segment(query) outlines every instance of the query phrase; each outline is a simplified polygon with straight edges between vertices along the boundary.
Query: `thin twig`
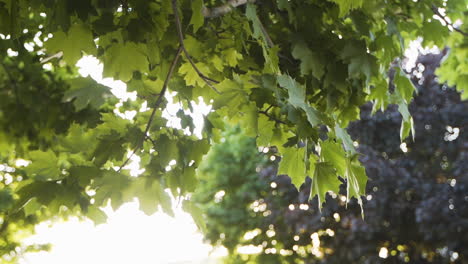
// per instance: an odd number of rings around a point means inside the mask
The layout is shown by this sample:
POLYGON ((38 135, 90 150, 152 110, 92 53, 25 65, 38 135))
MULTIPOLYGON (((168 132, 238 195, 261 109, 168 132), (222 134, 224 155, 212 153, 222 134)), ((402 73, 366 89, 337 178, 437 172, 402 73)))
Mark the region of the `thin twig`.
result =
POLYGON ((54 54, 46 58, 40 60, 40 63, 43 64, 44 64, 51 60, 55 58, 61 58, 63 55, 63 51, 61 51, 59 52, 54 54))
POLYGON ((278 123, 284 124, 286 125, 287 123, 281 120, 280 120, 266 112, 267 111, 259 111, 257 112, 266 116, 270 119, 278 123))
MULTIPOLYGON (((275 45, 268 33, 268 32, 259 18, 258 20, 259 24, 261 30, 266 43, 268 48, 273 48, 275 45)), ((294 64, 295 64, 290 58, 278 52, 277 55, 279 57, 288 61, 289 63, 294 64)))
POLYGON ((258 20, 260 27, 261 30, 266 42, 268 48, 270 48, 274 47, 274 44, 267 31, 266 30, 266 29, 260 19, 258 19, 258 20))
POLYGON ((224 4, 216 7, 208 8, 204 6, 202 10, 202 13, 204 17, 209 18, 214 18, 222 16, 234 10, 236 7, 247 4, 248 3, 252 3, 256 1, 254 0, 229 0, 224 4))
POLYGON ((436 16, 438 16, 440 18, 449 26, 455 31, 456 31, 461 34, 465 36, 468 36, 468 33, 465 32, 456 27, 449 21, 448 20, 446 16, 442 15, 438 9, 439 8, 434 5, 432 5, 432 10, 436 16))
POLYGON ((200 78, 211 88, 216 92, 219 94, 221 93, 214 87, 213 83, 217 84, 219 82, 204 75, 198 68, 193 61, 190 55, 186 49, 184 43, 184 39, 181 22, 178 12, 177 5, 177 0, 172 0, 172 6, 175 18, 175 19, 178 35, 180 45, 187 59, 200 78))
POLYGON ((148 121, 144 132, 144 136, 141 141, 121 166, 119 167, 118 172, 120 172, 125 165, 127 165, 130 160, 133 156, 143 145, 144 140, 148 137, 148 133, 150 129, 150 127, 153 121, 157 110, 162 102, 164 96, 168 86, 169 81, 171 78, 181 54, 182 50, 183 50, 181 45, 179 47, 175 56, 172 62, 169 70, 165 80, 161 91, 153 107, 150 117, 148 121))

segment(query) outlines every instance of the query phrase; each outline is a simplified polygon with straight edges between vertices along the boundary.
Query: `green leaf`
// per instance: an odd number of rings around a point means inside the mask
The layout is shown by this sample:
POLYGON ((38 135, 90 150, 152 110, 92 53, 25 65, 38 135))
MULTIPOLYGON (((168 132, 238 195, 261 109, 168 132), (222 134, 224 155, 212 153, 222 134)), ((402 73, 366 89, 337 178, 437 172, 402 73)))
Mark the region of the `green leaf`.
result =
POLYGON ((262 48, 265 61, 264 73, 278 74, 280 72, 279 67, 279 60, 278 53, 280 49, 278 45, 268 48, 264 45, 263 44, 262 48))
POLYGON ((10 188, 6 188, 2 187, 4 189, 0 190, 0 213, 3 213, 10 209, 13 205, 14 199, 10 188))
POLYGON ((296 42, 292 51, 293 57, 301 61, 300 68, 302 75, 307 75, 311 73, 316 79, 321 79, 325 71, 325 61, 322 57, 310 50, 306 43, 303 41, 296 42))
POLYGON ((378 74, 378 68, 376 58, 372 55, 367 53, 366 43, 362 41, 348 41, 345 45, 340 55, 345 61, 349 62, 348 67, 348 75, 351 77, 360 77, 363 73, 366 77, 367 84, 371 79, 371 77, 378 74))
POLYGON ((327 162, 333 166, 336 170, 338 175, 343 176, 344 176, 346 169, 346 154, 341 145, 335 142, 331 139, 328 139, 328 140, 321 142, 320 147, 321 149, 320 156, 323 157, 323 161, 327 162))
POLYGON ((205 233, 207 231, 206 224, 206 223, 203 216, 203 212, 201 208, 196 204, 193 202, 189 200, 184 200, 182 206, 183 210, 189 213, 192 217, 199 230, 205 233))
MULTIPOLYGON (((221 72, 223 71, 224 67, 223 61, 219 56, 215 55, 214 54, 210 60, 215 69, 221 72)), ((236 60, 236 64, 237 62, 237 56, 235 56, 236 60)))
POLYGON ((195 126, 192 118, 189 114, 185 114, 184 110, 180 109, 176 114, 177 117, 180 118, 181 122, 181 127, 184 129, 188 128, 190 131, 191 132, 193 133, 195 126))
MULTIPOLYGON (((192 86, 198 86, 202 87, 206 85, 205 81, 201 78, 199 76, 195 69, 192 66, 189 62, 185 62, 187 63, 182 64, 180 68, 179 69, 179 73, 183 75, 187 85, 192 86)), ((207 64, 200 62, 194 63, 200 71, 204 74, 207 75, 211 74, 211 71, 207 64)))
POLYGON ((131 42, 127 42, 124 44, 120 43, 116 43, 112 44, 110 48, 107 49, 103 57, 102 57, 104 66, 103 75, 106 77, 112 77, 116 79, 119 79, 125 82, 130 80, 132 78, 133 72, 137 71, 142 72, 146 72, 148 69, 148 61, 146 53, 146 48, 143 44, 139 44, 131 42))
POLYGON ((133 183, 129 191, 138 198, 139 202, 140 209, 147 215, 151 215, 158 211, 159 205, 168 215, 174 216, 171 205, 171 200, 168 194, 165 192, 163 187, 159 181, 157 180, 146 177, 137 178, 133 183))
MULTIPOLYGON (((390 65, 390 64, 395 58, 399 56, 400 52, 400 46, 399 46, 397 41, 394 41, 394 37, 386 35, 382 33, 376 39, 375 43, 377 47, 377 53, 381 55, 378 57, 381 63, 381 65, 390 65)), ((396 33, 394 34, 398 34, 400 33, 396 33)))
POLYGON ((377 62, 375 57, 371 55, 367 54, 364 55, 351 58, 351 62, 348 67, 348 72, 350 76, 354 76, 358 77, 362 72, 367 78, 367 81, 369 81, 373 75, 377 74, 377 62))
POLYGON ((374 113, 378 110, 384 111, 388 105, 389 101, 388 84, 387 80, 383 78, 376 78, 371 81, 371 82, 374 86, 369 96, 372 101, 373 99, 373 107, 372 112, 374 113))
POLYGON ((286 0, 277 0, 278 9, 283 10, 287 10, 289 18, 289 23, 291 23, 295 22, 296 17, 291 7, 290 1, 286 0))
POLYGON ((305 104, 305 93, 306 95, 305 87, 297 83, 291 76, 282 74, 284 75, 278 75, 277 80, 280 86, 284 88, 288 91, 289 98, 288 100, 290 104, 299 109, 299 108, 303 108, 305 104))
POLYGON ((394 83, 396 87, 396 90, 402 98, 406 104, 410 104, 409 103, 413 97, 413 92, 417 91, 415 87, 405 74, 403 73, 401 69, 397 68, 396 69, 396 73, 394 77, 394 83))
POLYGON ((253 37, 257 39, 258 39, 262 36, 263 36, 261 28, 261 23, 257 15, 256 6, 256 5, 249 3, 248 2, 246 9, 246 17, 252 22, 253 30, 253 37))
POLYGON ((168 172, 166 177, 168 186, 171 190, 174 196, 184 195, 191 192, 195 191, 198 181, 195 176, 195 167, 184 167, 181 169, 177 168, 173 168, 170 172, 168 172))
POLYGON ((56 155, 53 151, 49 149, 45 152, 39 150, 30 152, 29 155, 32 162, 30 165, 25 168, 26 171, 30 176, 39 181, 47 181, 58 180, 66 176, 62 174, 58 164, 59 161, 56 155))
POLYGON ((227 106, 227 115, 230 117, 238 113, 244 103, 245 104, 247 101, 247 94, 246 92, 240 83, 229 79, 226 79, 220 83, 215 87, 222 93, 213 101, 213 109, 219 109, 227 106))
POLYGON ((110 90, 108 86, 102 85, 98 83, 90 77, 82 78, 84 77, 79 77, 68 81, 71 87, 70 90, 65 93, 62 100, 65 102, 69 102, 73 100, 73 104, 75 107, 76 111, 80 111, 86 108, 88 105, 96 109, 98 109, 109 98, 114 97, 110 90))
POLYGON ((123 135, 127 132, 127 128, 130 123, 127 119, 124 119, 112 113, 102 113, 101 118, 102 124, 101 124, 95 128, 99 132, 99 136, 108 135, 112 134, 113 131, 118 133, 119 135, 123 135))
POLYGON ((360 8, 363 4, 364 0, 328 0, 337 4, 338 4, 340 11, 339 16, 342 17, 346 15, 349 11, 353 9, 360 8))
POLYGON ((233 48, 229 48, 227 49, 222 51, 222 57, 227 63, 230 67, 234 67, 238 65, 239 61, 241 61, 243 58, 242 54, 237 51, 237 50, 233 48))
POLYGON ((193 160, 195 165, 193 166, 198 166, 200 163, 203 157, 208 151, 210 149, 210 145, 208 141, 209 140, 203 139, 201 140, 196 140, 192 141, 192 140, 188 141, 187 146, 188 152, 186 152, 187 156, 187 160, 189 160, 189 161, 193 160))
POLYGON ((129 82, 127 87, 128 91, 136 91, 140 96, 145 97, 154 97, 160 93, 163 87, 164 82, 160 79, 158 79, 154 81, 149 79, 141 80, 136 80, 134 79, 129 82))
POLYGON ((441 48, 444 46, 445 42, 444 40, 448 37, 449 33, 449 29, 445 26, 438 20, 437 19, 433 19, 429 22, 425 22, 422 29, 423 43, 424 46, 428 46, 435 45, 441 48))
POLYGON ((93 206, 89 206, 87 211, 86 216, 93 221, 95 225, 97 225, 102 224, 107 222, 107 216, 104 211, 103 212, 100 208, 93 206))
POLYGON ((36 198, 33 198, 26 203, 23 208, 24 212, 25 215, 27 216, 36 214, 36 213, 42 206, 42 204, 38 202, 36 198))
POLYGON ((247 105, 247 104, 242 107, 241 112, 241 125, 244 129, 245 134, 252 137, 256 137, 258 133, 258 111, 257 106, 252 101, 251 103, 247 105))
POLYGON ((352 154, 355 154, 356 152, 353 142, 353 141, 347 131, 339 126, 337 123, 335 126, 335 133, 337 137, 338 138, 342 141, 344 146, 346 150, 352 154))
POLYGON ((127 150, 123 148, 124 138, 120 137, 115 131, 101 138, 96 148, 93 152, 92 156, 95 157, 93 161, 95 165, 99 167, 104 165, 108 161, 116 160, 118 161, 122 159, 127 150))
POLYGON ((166 167, 171 160, 177 160, 179 152, 178 153, 177 139, 174 139, 170 137, 165 134, 163 134, 158 137, 155 142, 156 142, 155 150, 156 150, 158 154, 157 158, 159 162, 159 163, 162 167, 166 167))
POLYGON ((334 168, 332 164, 327 162, 317 162, 315 164, 312 179, 311 191, 309 200, 318 195, 318 200, 319 208, 322 208, 323 204, 325 201, 325 197, 327 192, 331 191, 335 193, 339 193, 339 187, 341 183, 337 177, 335 173, 334 168))
POLYGON ((415 135, 415 131, 413 119, 409 111, 408 106, 404 101, 400 101, 398 104, 398 109, 400 113, 402 116, 402 124, 400 130, 400 137, 401 141, 402 141, 409 136, 410 132, 411 132, 414 141, 415 135))
POLYGON ((287 89, 289 97, 288 101, 293 106, 298 109, 302 109, 306 113, 307 119, 312 126, 315 126, 326 120, 323 114, 318 111, 306 103, 305 92, 306 94, 305 87, 297 83, 291 76, 287 75, 279 75, 277 78, 279 85, 284 88, 287 89))
POLYGON ((192 9, 192 16, 190 22, 193 26, 193 30, 195 34, 204 23, 204 17, 202 13, 203 4, 203 0, 193 0, 191 5, 192 9))
POLYGON ((83 127, 75 123, 69 127, 68 133, 63 136, 59 138, 59 145, 60 149, 72 153, 85 153, 93 149, 97 142, 96 136, 93 130, 88 131, 83 127))
POLYGON ((257 145, 260 146, 269 146, 272 139, 275 127, 275 123, 269 120, 268 117, 264 116, 265 115, 260 115, 258 118, 258 130, 257 145))
POLYGON ((87 187, 93 179, 101 178, 103 170, 102 172, 99 168, 98 168, 94 166, 74 166, 69 169, 70 177, 76 179, 80 187, 87 187))
POLYGON ((74 24, 69 30, 66 34, 62 31, 55 32, 53 38, 49 39, 45 44, 46 48, 49 53, 55 53, 63 50, 63 57, 67 64, 74 66, 78 60, 82 57, 82 51, 89 55, 96 55, 96 45, 95 45, 91 30, 86 26, 82 24, 74 24))
POLYGON ((306 174, 305 159, 305 148, 298 148, 292 147, 290 148, 285 148, 283 152, 281 161, 279 165, 278 174, 285 174, 289 176, 294 186, 299 189, 305 179, 306 174))
POLYGON ((96 206, 105 206, 108 199, 110 199, 113 210, 116 210, 125 202, 123 198, 123 193, 128 187, 129 189, 130 179, 123 174, 113 170, 107 170, 103 172, 103 177, 95 180, 93 186, 96 190, 96 193, 94 197, 96 206))
POLYGON ((363 207, 361 196, 366 194, 366 189, 367 178, 366 174, 365 169, 362 165, 355 163, 359 163, 359 161, 353 162, 349 159, 347 159, 346 166, 346 170, 345 177, 347 180, 347 196, 348 194, 347 200, 353 197, 357 199, 359 204, 361 207, 362 216, 363 214, 363 210, 362 205, 363 207))
POLYGON ((306 113, 307 119, 312 126, 316 126, 320 124, 324 119, 323 114, 319 112, 319 111, 308 105, 304 105, 303 109, 304 109, 306 113))

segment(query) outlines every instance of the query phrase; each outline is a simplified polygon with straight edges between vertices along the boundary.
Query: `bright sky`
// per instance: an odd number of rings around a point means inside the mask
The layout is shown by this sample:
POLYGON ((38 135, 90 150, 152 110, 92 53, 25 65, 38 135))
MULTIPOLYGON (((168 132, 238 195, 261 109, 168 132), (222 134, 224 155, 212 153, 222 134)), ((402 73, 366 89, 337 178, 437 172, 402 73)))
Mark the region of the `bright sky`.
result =
POLYGON ((84 264, 104 264, 108 263, 117 264, 126 264, 131 263, 146 264, 205 263, 211 250, 211 246, 202 243, 202 235, 197 230, 190 216, 178 209, 174 218, 162 213, 157 213, 151 216, 147 216, 138 209, 138 203, 134 202, 123 205, 120 209, 113 213, 110 209, 105 211, 109 215, 108 223, 96 226, 90 221, 81 222, 75 219, 49 227, 47 224, 42 224, 37 227, 37 234, 26 242, 50 243, 54 246, 50 252, 30 253, 22 260, 21 264, 84 264))
MULTIPOLYGON (((45 223, 36 227, 37 234, 26 240, 26 243, 50 243, 54 246, 50 252, 29 253, 21 260, 20 264, 108 264, 126 264, 130 263, 145 264, 183 264, 209 264, 208 257, 212 259, 224 254, 223 250, 217 250, 213 252, 212 247, 202 242, 202 236, 198 231, 190 215, 184 212, 179 208, 174 208, 175 214, 174 218, 162 213, 157 213, 151 216, 147 216, 138 209, 138 201, 124 205, 118 210, 114 212, 110 207, 104 209, 108 215, 108 223, 96 226, 90 221, 80 222, 76 218, 50 226, 45 223)), ((126 88, 123 82, 113 80, 109 78, 102 79, 102 66, 94 57, 85 57, 76 64, 81 68, 80 73, 84 76, 90 75, 99 82, 113 88, 112 92, 120 99, 135 98, 136 94, 126 93, 126 88)), ((195 107, 194 122, 197 127, 201 128, 202 114, 206 114, 210 108, 201 102, 199 107, 195 107)), ((168 119, 175 115, 179 107, 173 104, 164 114, 168 119)), ((178 126, 178 121, 172 118, 170 126, 178 126)), ((131 118, 137 113, 125 113, 126 118, 131 118)))

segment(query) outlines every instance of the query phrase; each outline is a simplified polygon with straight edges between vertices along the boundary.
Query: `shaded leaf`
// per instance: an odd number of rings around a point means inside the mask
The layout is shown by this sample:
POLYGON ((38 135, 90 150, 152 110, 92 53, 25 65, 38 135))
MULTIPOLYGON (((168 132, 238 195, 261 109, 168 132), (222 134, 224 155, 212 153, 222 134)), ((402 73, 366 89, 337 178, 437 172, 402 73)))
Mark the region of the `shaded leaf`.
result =
POLYGON ((63 102, 69 102, 73 100, 73 104, 75 107, 76 111, 80 111, 87 107, 88 105, 96 109, 97 109, 109 98, 114 97, 110 90, 108 86, 102 85, 98 83, 90 77, 79 77, 68 81, 71 87, 70 90, 65 93, 63 97, 63 102))

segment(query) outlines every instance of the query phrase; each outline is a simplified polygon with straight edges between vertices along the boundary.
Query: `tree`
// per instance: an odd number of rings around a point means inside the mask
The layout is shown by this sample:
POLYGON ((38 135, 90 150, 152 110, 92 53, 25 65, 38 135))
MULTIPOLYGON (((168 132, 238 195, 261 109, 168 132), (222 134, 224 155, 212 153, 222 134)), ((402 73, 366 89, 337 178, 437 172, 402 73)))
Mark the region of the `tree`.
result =
POLYGON ((170 195, 163 190, 170 189, 173 195, 183 197, 186 210, 197 216, 200 212, 187 195, 196 188, 196 170, 203 156, 224 129, 223 120, 246 127, 248 134, 256 137, 256 144, 263 146, 275 145, 284 158, 280 170, 288 173, 297 188, 312 171, 319 183, 312 193, 322 200, 327 191, 337 191, 341 165, 324 162, 315 149, 326 151, 344 146, 340 154, 346 162, 345 168, 351 196, 361 199, 366 181, 355 147, 345 129, 349 122, 358 118, 360 105, 372 100, 377 110, 395 102, 404 116, 401 137, 406 138, 412 129, 412 120, 407 109, 414 89, 401 68, 396 68, 394 90, 388 90, 387 71, 391 62, 399 63, 410 40, 423 36, 425 45, 451 46, 451 54, 440 72, 440 78, 466 91, 466 14, 466 0, 411 1, 407 2, 358 0, 302 1, 277 1, 129 0, 18 0, 0 0, 0 47, 2 54, 0 72, 1 101, 0 110, 1 167, 0 254, 11 259, 22 250, 17 230, 30 230, 38 221, 71 215, 87 216, 98 223, 106 220, 100 208, 110 202, 115 209, 123 203, 138 198, 142 210, 150 214, 161 208, 171 214, 170 195), (78 74, 75 64, 84 54, 96 56, 104 65, 104 76, 125 81, 128 91, 137 91, 137 100, 118 101, 108 88, 78 74), (213 111, 206 116, 204 130, 199 137, 193 134, 192 104, 200 99, 212 105, 213 111), (170 127, 162 114, 167 106, 166 96, 171 96, 182 107, 176 116, 181 119, 181 129, 170 127), (130 177, 128 164, 135 155, 140 158, 139 166, 145 171, 138 177, 130 177), (132 119, 123 118, 119 113, 134 111, 138 114, 132 119))
MULTIPOLYGON (((235 139, 242 137, 245 142, 253 139, 241 134, 229 137, 218 147, 213 148, 202 165, 201 174, 210 176, 210 184, 195 194, 194 198, 200 200, 207 217, 205 239, 214 245, 222 245, 229 249, 229 263, 468 263, 468 252, 465 246, 468 242, 466 221, 468 209, 467 195, 468 179, 466 158, 468 154, 467 144, 468 100, 461 101, 459 93, 443 84, 438 84, 434 72, 444 53, 421 55, 412 71, 412 80, 419 91, 409 108, 415 121, 416 137, 414 141, 406 140, 401 146, 397 132, 402 118, 395 106, 371 116, 372 105, 367 104, 361 108, 361 120, 351 123, 348 130, 352 138, 360 142, 358 149, 363 155, 361 159, 370 179, 367 188, 367 196, 364 203, 365 220, 361 217, 358 205, 354 199, 345 207, 346 186, 342 183, 340 193, 327 194, 325 205, 320 212, 317 208, 318 199, 309 200, 310 187, 314 180, 309 178, 298 192, 287 175, 277 175, 277 162, 272 162, 268 165, 261 161, 255 164, 241 162, 256 152, 256 148, 248 144, 239 144, 235 139), (244 179, 242 190, 231 184, 223 184, 233 179, 244 179), (248 255, 241 249, 246 246, 257 247, 257 253, 248 255), (219 162, 230 163, 229 173, 225 173, 219 162), (213 199, 213 194, 221 192, 225 195, 218 199, 213 199)), ((267 157, 278 155, 273 151, 265 151, 267 157)))

